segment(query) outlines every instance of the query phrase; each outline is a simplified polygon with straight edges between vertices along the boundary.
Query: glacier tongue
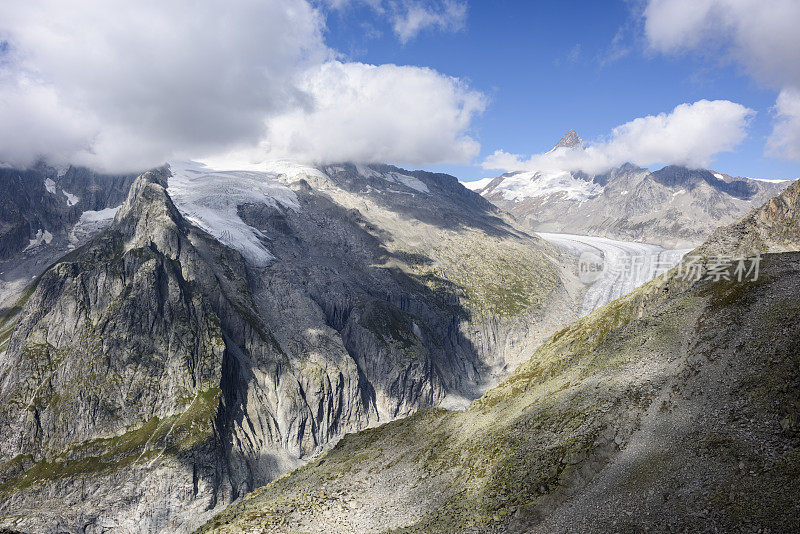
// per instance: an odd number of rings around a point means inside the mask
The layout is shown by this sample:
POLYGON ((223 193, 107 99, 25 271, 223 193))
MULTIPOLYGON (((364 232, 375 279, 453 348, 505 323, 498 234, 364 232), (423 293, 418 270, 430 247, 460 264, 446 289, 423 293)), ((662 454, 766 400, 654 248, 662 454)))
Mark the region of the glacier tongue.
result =
POLYGON ((578 256, 587 253, 591 253, 604 262, 604 269, 601 276, 590 283, 584 298, 581 312, 581 316, 587 315, 596 309, 630 292, 678 264, 682 257, 692 249, 666 249, 657 245, 617 240, 593 236, 537 232, 540 237, 565 249, 578 256))
POLYGON ((299 210, 296 194, 288 188, 277 181, 275 174, 266 172, 217 170, 200 163, 180 161, 169 163, 171 172, 167 192, 182 215, 226 245, 238 251, 251 263, 258 266, 265 266, 275 258, 261 242, 262 233, 247 224, 238 216, 238 206, 249 203, 262 204, 299 210))

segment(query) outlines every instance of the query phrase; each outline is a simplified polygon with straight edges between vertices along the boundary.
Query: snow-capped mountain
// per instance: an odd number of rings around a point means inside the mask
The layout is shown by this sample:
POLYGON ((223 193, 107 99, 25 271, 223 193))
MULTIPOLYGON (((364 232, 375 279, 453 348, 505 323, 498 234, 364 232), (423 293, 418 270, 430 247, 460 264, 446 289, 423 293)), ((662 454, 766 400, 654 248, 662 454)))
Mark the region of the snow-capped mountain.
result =
MULTIPOLYGON (((498 206, 510 212, 534 231, 592 235, 622 240, 648 242, 672 248, 685 248, 695 246, 709 236, 715 228, 733 222, 784 189, 790 182, 773 182, 731 176, 708 170, 669 166, 654 172, 631 164, 625 164, 606 173, 592 176, 579 172, 544 170, 506 173, 475 190, 498 206)), ((552 149, 582 147, 583 143, 574 130, 570 130, 552 149)))

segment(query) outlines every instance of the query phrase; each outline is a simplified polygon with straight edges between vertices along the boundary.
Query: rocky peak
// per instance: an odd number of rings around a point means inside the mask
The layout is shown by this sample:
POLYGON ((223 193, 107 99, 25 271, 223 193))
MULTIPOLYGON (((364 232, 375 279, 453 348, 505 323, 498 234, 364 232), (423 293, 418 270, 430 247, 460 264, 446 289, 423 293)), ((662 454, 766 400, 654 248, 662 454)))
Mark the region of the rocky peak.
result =
POLYGON ((578 135, 574 129, 570 129, 560 140, 553 148, 552 150, 559 148, 569 148, 584 147, 584 144, 582 140, 578 135))
POLYGON ((128 237, 127 249, 139 248, 153 244, 156 248, 174 259, 179 249, 178 242, 178 228, 184 224, 183 220, 166 191, 167 180, 171 172, 167 166, 145 172, 135 180, 124 203, 116 215, 115 220, 123 234, 128 237))

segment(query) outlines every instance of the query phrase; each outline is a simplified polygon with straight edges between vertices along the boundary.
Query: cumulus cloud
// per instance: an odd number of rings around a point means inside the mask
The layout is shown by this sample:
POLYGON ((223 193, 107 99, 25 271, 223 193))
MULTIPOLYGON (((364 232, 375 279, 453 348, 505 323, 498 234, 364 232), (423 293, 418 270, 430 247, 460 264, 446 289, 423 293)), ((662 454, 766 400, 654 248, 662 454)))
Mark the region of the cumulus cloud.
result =
POLYGON ((712 101, 702 100, 691 104, 681 104, 670 112, 638 118, 614 128, 608 140, 593 143, 584 148, 569 148, 561 147, 542 154, 536 154, 526 159, 518 155, 497 151, 483 162, 483 167, 488 169, 519 170, 555 170, 582 171, 592 174, 601 173, 627 162, 642 166, 657 164, 674 164, 697 168, 708 167, 716 154, 731 150, 745 138, 747 123, 755 112, 739 104, 723 100, 712 101))
POLYGON ((431 69, 391 65, 378 66, 359 63, 344 63, 333 61, 307 71, 300 86, 312 98, 312 105, 305 109, 299 108, 271 118, 267 123, 268 133, 261 145, 255 149, 231 153, 222 158, 255 162, 261 159, 298 159, 305 162, 356 161, 365 162, 394 162, 417 165, 445 162, 467 162, 477 155, 480 149, 478 142, 467 134, 472 119, 484 109, 487 102, 481 93, 471 90, 458 79, 444 76, 431 69))
MULTIPOLYGON (((293 118, 305 117, 338 132, 339 149, 348 147, 348 134, 356 145, 363 142, 358 129, 346 125, 339 127, 321 117, 333 118, 329 94, 338 95, 354 114, 356 102, 366 105, 370 116, 385 126, 394 118, 401 121, 393 126, 397 150, 393 152, 389 139, 377 138, 382 145, 374 151, 389 160, 438 161, 466 153, 468 122, 478 108, 468 102, 472 94, 458 81, 429 70, 412 67, 379 69, 381 82, 369 76, 325 76, 325 72, 344 72, 349 66, 331 60, 337 54, 324 43, 325 17, 306 0, 210 0, 199 3, 187 0, 91 1, 32 0, 0 3, 0 59, 0 161, 23 167, 41 156, 54 163, 77 163, 112 171, 140 169, 173 158, 193 158, 251 147, 278 147, 287 157, 312 155, 300 126, 289 127, 293 118), (444 138, 457 144, 452 148, 439 143, 440 154, 419 145, 416 155, 399 139, 442 126, 444 138), (400 103, 420 122, 413 126, 391 107, 400 103), (387 88, 393 85, 411 91, 434 91, 434 96, 419 93, 391 94, 387 88), (443 109, 428 115, 432 98, 443 109), (292 133, 291 140, 275 139, 279 131, 292 133), (295 155, 290 149, 295 146, 303 148, 295 155), (323 83, 339 84, 324 89, 323 83)), ((341 159, 363 151, 337 150, 331 143, 322 145, 325 158, 341 159)), ((363 70, 363 66, 353 66, 350 71, 363 70)))
MULTIPOLYGON (((26 105, 34 108, 43 93, 51 94, 56 118, 68 115, 79 117, 83 128, 90 127, 93 135, 85 137, 85 149, 73 155, 81 163, 119 168, 134 168, 160 161, 170 153, 187 153, 248 140, 256 141, 263 132, 264 116, 297 104, 304 97, 294 86, 295 72, 306 62, 317 61, 327 53, 321 37, 321 18, 304 0, 227 2, 219 0, 205 2, 144 0, 133 2, 119 0, 66 2, 54 0, 34 0, 23 2, 4 2, 0 8, 0 32, 10 45, 10 61, 4 65, 3 97, 24 79, 32 89, 26 105)), ((19 132, 30 138, 39 133, 38 123, 21 120, 0 125, 4 138, 19 132)), ((0 146, 0 159, 20 159, 0 146)))
POLYGON ((800 121, 788 119, 792 114, 785 111, 792 107, 790 102, 800 89, 800 32, 797 25, 800 20, 800 3, 796 0, 773 0, 766 2, 755 0, 649 0, 644 11, 646 36, 653 49, 667 53, 677 53, 691 51, 724 51, 729 57, 742 65, 756 80, 783 89, 776 106, 778 121, 767 148, 774 154, 800 159, 790 140, 800 138, 800 121))

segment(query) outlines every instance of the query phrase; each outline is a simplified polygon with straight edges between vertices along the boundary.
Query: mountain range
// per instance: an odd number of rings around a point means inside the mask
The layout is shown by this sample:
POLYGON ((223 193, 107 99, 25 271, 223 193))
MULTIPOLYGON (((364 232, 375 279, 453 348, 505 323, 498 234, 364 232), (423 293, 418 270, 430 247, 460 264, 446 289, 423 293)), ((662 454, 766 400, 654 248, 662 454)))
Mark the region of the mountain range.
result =
MULTIPOLYGON (((775 182, 730 176, 709 170, 669 166, 653 172, 631 164, 626 164, 601 174, 591 175, 580 171, 552 170, 536 170, 505 173, 492 180, 481 182, 474 186, 476 191, 499 207, 513 214, 523 225, 534 231, 589 235, 628 241, 645 242, 671 248, 689 248, 699 245, 719 226, 732 223, 780 192, 789 182, 775 182)), ((582 149, 584 143, 572 129, 553 148, 582 149)))
MULTIPOLYGON (((766 201, 768 185, 672 167, 654 173, 624 165, 605 178, 576 175, 534 183, 552 188, 547 198, 575 210, 635 181, 626 197, 651 200, 638 240, 663 233, 666 245, 709 235, 690 255, 709 271, 720 256, 764 254, 760 279, 740 284, 725 278, 693 281, 680 277, 688 262, 579 319, 588 287, 580 282, 576 253, 536 236, 530 219, 508 213, 491 193, 469 191, 452 176, 385 165, 271 163, 259 171, 222 171, 194 162, 176 161, 138 175, 103 175, 81 168, 2 169, 6 200, 0 236, 0 527, 22 532, 320 532, 585 531, 590 524, 607 530, 684 529, 700 521, 708 531, 750 528, 784 531, 798 513, 796 455, 800 415, 797 346, 798 182, 766 201), (694 204, 686 202, 671 227, 658 222, 665 209, 655 198, 680 186, 691 199, 738 200, 741 211, 764 196, 763 206, 717 230, 682 227, 694 204)), ((508 190, 523 177, 512 175, 492 180, 508 190)), ((626 227, 619 217, 606 226, 612 234, 626 227)), ((581 146, 574 131, 560 145, 581 146)))

